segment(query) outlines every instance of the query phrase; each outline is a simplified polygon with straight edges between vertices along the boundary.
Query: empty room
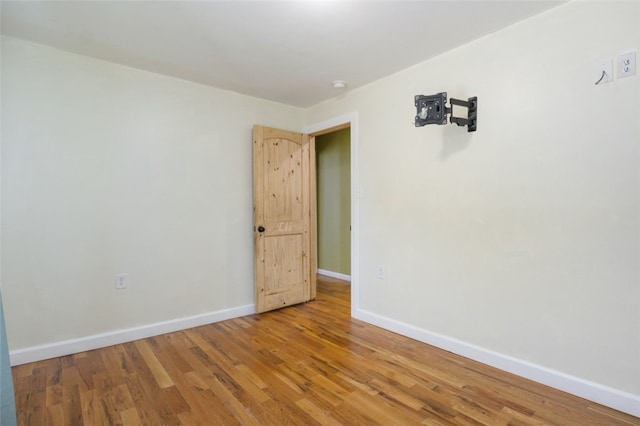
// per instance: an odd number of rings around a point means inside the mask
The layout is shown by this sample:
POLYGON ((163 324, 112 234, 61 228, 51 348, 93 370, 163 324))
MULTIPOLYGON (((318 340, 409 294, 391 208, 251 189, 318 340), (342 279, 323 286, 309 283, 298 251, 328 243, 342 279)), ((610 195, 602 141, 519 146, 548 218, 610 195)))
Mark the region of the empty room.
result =
POLYGON ((640 1, 553 0, 401 1, 4 1, 0 1, 0 382, 0 425, 411 425, 640 425, 640 79, 637 64, 640 41, 640 1))

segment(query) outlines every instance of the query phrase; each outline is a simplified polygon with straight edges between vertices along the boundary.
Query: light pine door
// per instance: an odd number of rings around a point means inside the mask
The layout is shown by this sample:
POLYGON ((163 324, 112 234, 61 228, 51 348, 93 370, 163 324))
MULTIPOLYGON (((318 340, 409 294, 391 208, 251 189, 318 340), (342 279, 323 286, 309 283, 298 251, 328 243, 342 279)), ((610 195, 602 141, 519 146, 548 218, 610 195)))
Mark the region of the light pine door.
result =
POLYGON ((253 129, 254 216, 254 229, 256 312, 263 312, 307 301, 315 296, 315 255, 312 207, 314 203, 312 185, 316 181, 311 176, 313 151, 310 147, 312 143, 308 135, 256 125, 253 129))

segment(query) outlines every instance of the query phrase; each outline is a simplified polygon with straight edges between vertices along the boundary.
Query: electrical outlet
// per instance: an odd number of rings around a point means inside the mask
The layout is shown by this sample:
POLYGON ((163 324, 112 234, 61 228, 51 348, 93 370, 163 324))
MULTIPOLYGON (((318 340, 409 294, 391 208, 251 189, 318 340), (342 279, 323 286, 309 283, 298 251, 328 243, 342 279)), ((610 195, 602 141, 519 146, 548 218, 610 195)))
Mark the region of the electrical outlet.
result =
POLYGON ((377 265, 376 270, 376 278, 380 280, 384 280, 385 278, 385 269, 383 265, 377 265))
POLYGON ((117 274, 115 280, 115 288, 118 289, 126 289, 128 284, 128 274, 124 273, 126 274, 117 274))
POLYGON ((636 59, 635 50, 630 52, 624 53, 618 55, 616 63, 617 69, 617 77, 620 78, 635 75, 636 71, 636 59))

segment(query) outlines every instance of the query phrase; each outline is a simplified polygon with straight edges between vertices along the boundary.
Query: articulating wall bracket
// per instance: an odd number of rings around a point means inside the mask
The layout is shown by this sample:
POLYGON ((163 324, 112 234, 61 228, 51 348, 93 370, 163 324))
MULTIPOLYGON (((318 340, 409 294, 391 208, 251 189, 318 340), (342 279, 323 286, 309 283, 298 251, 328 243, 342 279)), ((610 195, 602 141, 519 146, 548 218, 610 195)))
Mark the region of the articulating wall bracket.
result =
POLYGON ((477 125, 477 97, 470 97, 467 101, 451 98, 450 101, 451 107, 446 107, 447 99, 447 92, 442 92, 437 94, 428 96, 422 95, 416 95, 414 98, 414 104, 416 108, 415 126, 420 127, 430 124, 436 124, 440 125, 447 124, 447 115, 450 114, 449 122, 460 126, 467 126, 468 132, 472 132, 476 131, 477 125), (453 105, 467 108, 467 117, 453 117, 453 105))

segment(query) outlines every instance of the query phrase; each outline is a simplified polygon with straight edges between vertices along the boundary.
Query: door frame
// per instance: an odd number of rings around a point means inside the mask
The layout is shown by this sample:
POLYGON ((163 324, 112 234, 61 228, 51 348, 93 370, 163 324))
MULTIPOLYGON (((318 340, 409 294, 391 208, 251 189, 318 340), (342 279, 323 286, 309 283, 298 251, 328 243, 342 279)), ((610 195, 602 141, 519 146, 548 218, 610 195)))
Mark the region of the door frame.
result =
MULTIPOLYGON (((362 196, 362 190, 359 183, 358 156, 358 113, 354 111, 314 124, 305 127, 303 133, 308 134, 312 139, 311 146, 312 150, 311 172, 314 185, 316 172, 315 161, 315 137, 321 135, 345 128, 350 127, 350 178, 351 220, 351 291, 351 316, 357 318, 359 310, 359 244, 359 200, 362 196)), ((312 194, 313 217, 312 226, 316 226, 317 204, 315 188, 312 188, 312 194)), ((313 229, 314 235, 312 245, 317 245, 317 229, 313 229)), ((313 274, 317 273, 317 262, 313 261, 314 269, 313 274)), ((312 249, 316 252, 317 247, 312 249)))

